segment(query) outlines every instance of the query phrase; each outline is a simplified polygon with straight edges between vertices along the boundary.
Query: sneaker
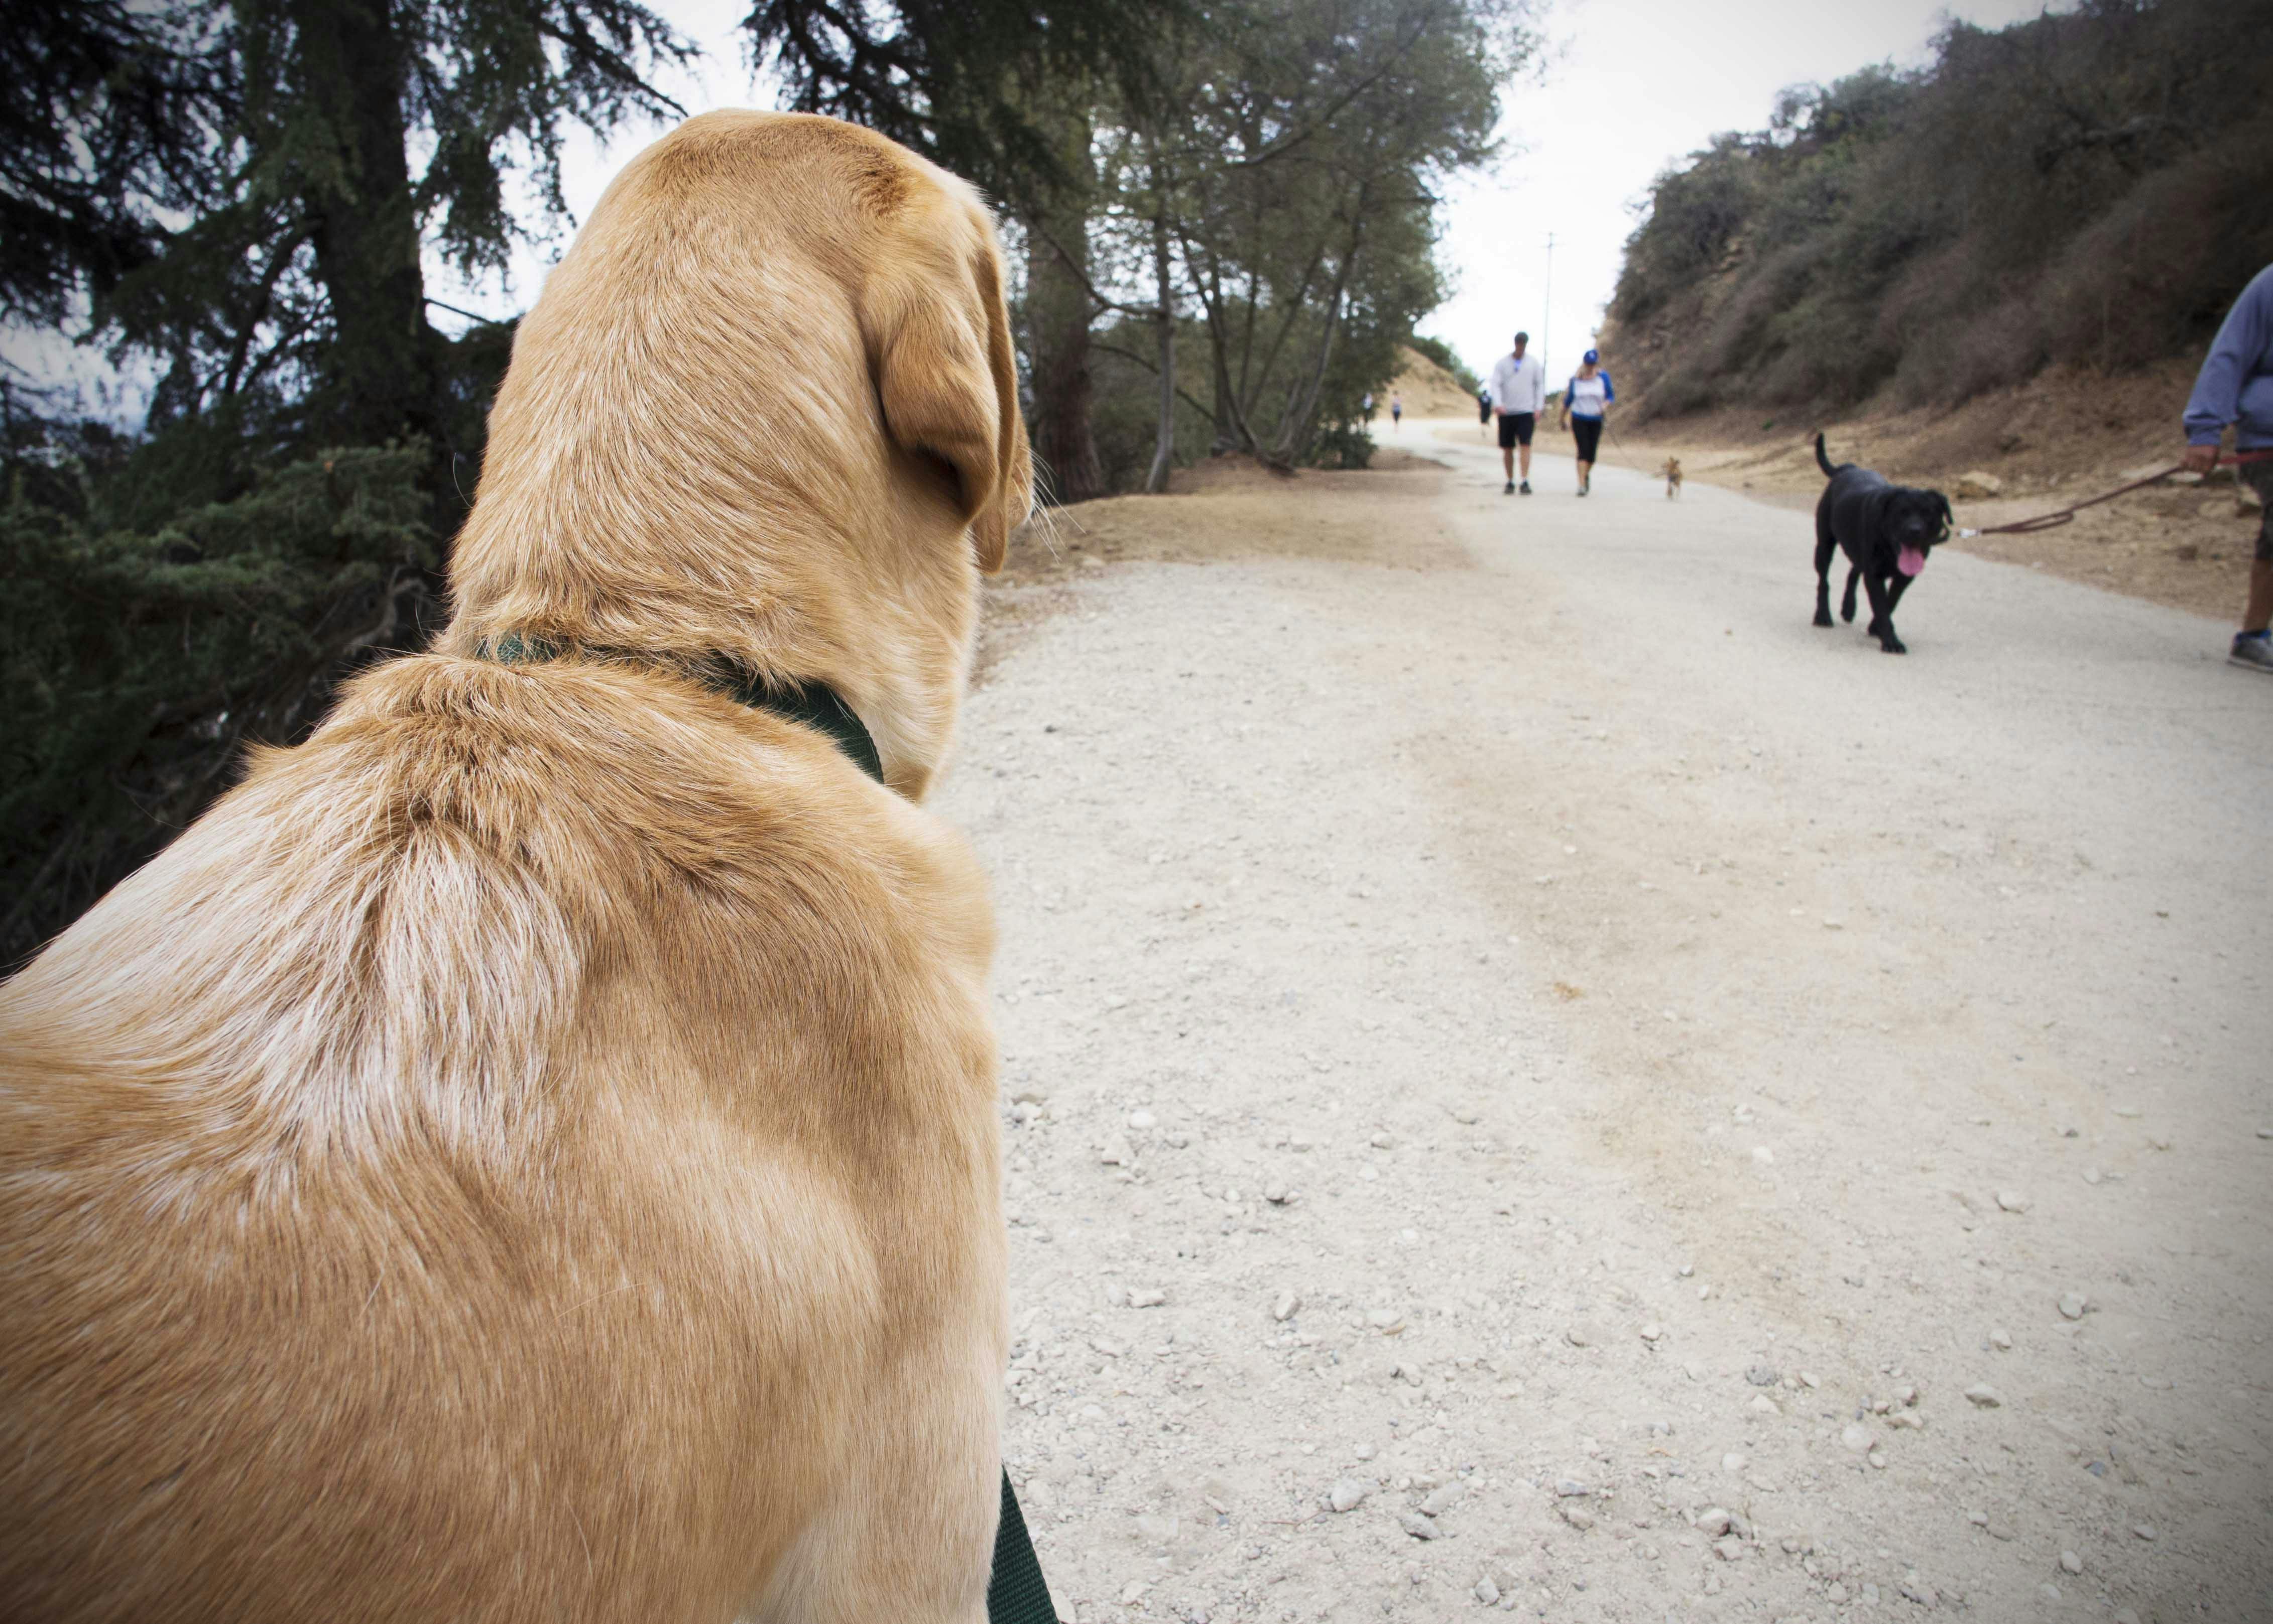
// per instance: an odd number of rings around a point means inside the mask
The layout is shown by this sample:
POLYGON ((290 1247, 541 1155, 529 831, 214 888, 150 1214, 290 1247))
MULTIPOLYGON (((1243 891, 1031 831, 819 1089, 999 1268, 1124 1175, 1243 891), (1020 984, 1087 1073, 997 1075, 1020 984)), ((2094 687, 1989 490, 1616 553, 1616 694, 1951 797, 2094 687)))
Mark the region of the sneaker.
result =
POLYGON ((1504 486, 1504 494, 1514 493, 1515 486, 1513 481, 1509 481, 1504 486))
POLYGON ((2228 664, 2273 675, 2273 637, 2263 632, 2237 635, 2232 644, 2228 658, 2228 664))
POLYGON ((1584 484, 1580 484, 1576 492, 1576 495, 1582 498, 1588 494, 1588 487, 1584 484))
POLYGON ((1532 493, 1532 486, 1527 478, 1520 485, 1519 488, 1520 493, 1527 496, 1532 493))

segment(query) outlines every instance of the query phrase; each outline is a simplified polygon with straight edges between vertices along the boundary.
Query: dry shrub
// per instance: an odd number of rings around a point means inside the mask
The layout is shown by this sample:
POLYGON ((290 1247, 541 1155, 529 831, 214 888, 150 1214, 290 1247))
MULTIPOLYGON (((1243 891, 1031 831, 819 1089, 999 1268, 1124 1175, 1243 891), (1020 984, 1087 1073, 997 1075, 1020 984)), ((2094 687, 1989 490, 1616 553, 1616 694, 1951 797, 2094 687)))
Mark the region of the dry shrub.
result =
POLYGON ((1877 304, 1873 342, 1900 357, 1906 357, 1932 329, 1947 323, 1951 311, 1964 304, 1979 274, 1972 240, 1962 238, 1912 256, 1877 304))
POLYGON ((1894 384, 1895 395, 1904 405, 1957 404, 1977 395, 2020 383, 2040 371, 2046 358, 2036 311, 2029 298, 2015 297, 1983 313, 1969 315, 1962 306, 1920 334, 1904 349, 1894 384))
POLYGON ((1634 420, 1640 424, 1660 417, 1678 417, 1709 409, 1716 403, 1716 395, 1709 377, 1693 372, 1669 375, 1652 387, 1647 395, 1637 402, 1633 410, 1634 420))
POLYGON ((2053 357, 2111 372, 2185 347, 2217 322, 2240 287, 2273 259, 2273 119, 2261 119, 2227 140, 2142 179, 2099 220, 2073 239, 2044 279, 2043 319, 2053 357))

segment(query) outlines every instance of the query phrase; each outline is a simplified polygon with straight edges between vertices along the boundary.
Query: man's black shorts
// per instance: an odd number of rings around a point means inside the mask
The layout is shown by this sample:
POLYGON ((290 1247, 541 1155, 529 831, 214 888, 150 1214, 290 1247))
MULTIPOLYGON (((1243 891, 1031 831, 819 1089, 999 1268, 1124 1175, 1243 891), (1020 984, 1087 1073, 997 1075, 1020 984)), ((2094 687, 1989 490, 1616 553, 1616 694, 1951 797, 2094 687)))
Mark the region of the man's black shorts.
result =
POLYGON ((1498 445, 1504 449, 1512 448, 1519 444, 1527 447, 1532 444, 1535 425, 1535 415, 1532 413, 1507 413, 1500 416, 1498 421, 1498 445))
POLYGON ((2254 559, 2261 562, 2273 562, 2273 460, 2239 465, 2236 472, 2261 498, 2261 523, 2255 544, 2254 559))

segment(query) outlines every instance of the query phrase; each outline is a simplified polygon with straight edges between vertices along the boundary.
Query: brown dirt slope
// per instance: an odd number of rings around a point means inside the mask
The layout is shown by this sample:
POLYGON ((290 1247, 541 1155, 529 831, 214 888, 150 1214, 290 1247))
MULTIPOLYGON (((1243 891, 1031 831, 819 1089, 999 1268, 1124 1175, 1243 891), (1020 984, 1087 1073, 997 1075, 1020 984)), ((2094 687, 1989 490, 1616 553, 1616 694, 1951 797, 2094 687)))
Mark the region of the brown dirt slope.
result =
MULTIPOLYGON (((1475 400, 1448 371, 1410 347, 1401 347, 1399 352, 1400 365, 1389 387, 1401 394, 1407 416, 1415 417, 1456 417, 1474 412, 1475 400)), ((1387 393, 1381 396, 1385 405, 1387 393)))
MULTIPOLYGON (((1960 526, 1981 528, 2064 508, 2176 462, 2184 447, 2179 418, 2194 372, 2191 363, 2173 362, 2120 378, 2061 369, 1948 410, 1873 410, 1815 420, 1802 412, 1734 408, 1687 417, 1662 417, 1622 433, 1615 419, 1605 462, 1656 470, 1669 455, 1680 457, 1685 477, 1744 490, 1782 505, 1811 506, 1822 485, 1810 442, 1819 427, 1834 462, 1858 462, 1899 481, 1950 491, 1960 526), (1962 500, 1954 490, 1960 477, 1970 470, 1988 474, 2003 486, 1998 500, 1962 500)), ((1968 551, 2220 619, 2239 613, 2258 519, 2224 470, 2208 484, 2172 481, 2081 514, 2073 523, 2034 535, 1981 538, 1959 544, 1968 551)))

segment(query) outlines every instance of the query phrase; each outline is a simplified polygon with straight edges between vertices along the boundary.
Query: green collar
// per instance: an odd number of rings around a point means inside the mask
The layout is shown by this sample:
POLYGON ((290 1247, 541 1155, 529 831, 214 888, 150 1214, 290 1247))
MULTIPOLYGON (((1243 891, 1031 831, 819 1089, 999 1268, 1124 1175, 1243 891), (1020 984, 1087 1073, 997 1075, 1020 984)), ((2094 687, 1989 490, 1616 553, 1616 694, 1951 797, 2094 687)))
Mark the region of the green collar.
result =
MULTIPOLYGON (((833 688, 816 681, 784 690, 769 689, 753 679, 731 687, 718 686, 716 690, 748 707, 766 710, 791 722, 812 727, 827 735, 848 758, 879 784, 884 783, 879 752, 870 733, 857 714, 833 688)), ((509 632, 480 648, 477 656, 509 665, 551 660, 559 652, 551 643, 509 632)))

